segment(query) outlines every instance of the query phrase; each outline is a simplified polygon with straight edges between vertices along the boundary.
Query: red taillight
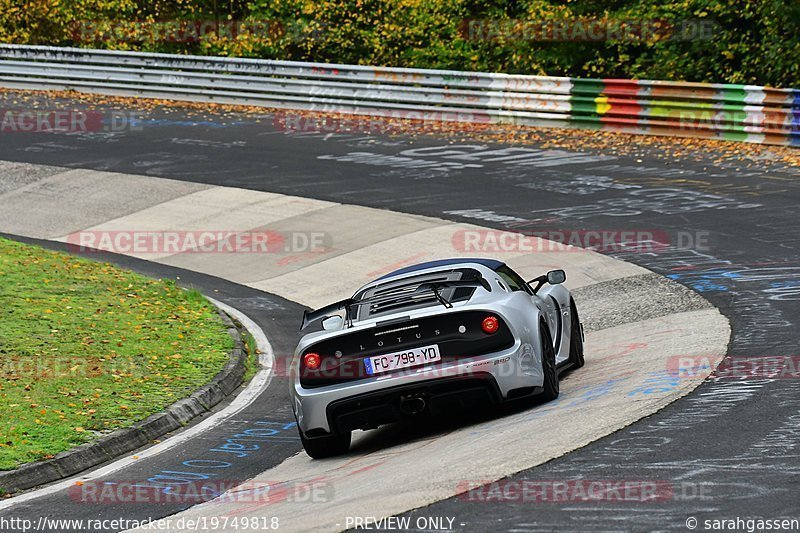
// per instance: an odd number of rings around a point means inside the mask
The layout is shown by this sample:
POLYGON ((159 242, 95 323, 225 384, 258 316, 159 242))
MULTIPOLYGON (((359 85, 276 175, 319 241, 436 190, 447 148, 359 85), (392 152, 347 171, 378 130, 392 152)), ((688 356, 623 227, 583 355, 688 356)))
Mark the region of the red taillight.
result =
POLYGON ((481 326, 484 332, 488 334, 492 334, 498 331, 499 327, 499 321, 497 317, 491 316, 487 316, 482 322, 481 326))
POLYGON ((321 363, 321 358, 318 354, 314 353, 308 353, 303 356, 303 363, 306 368, 310 369, 315 370, 319 368, 321 363))

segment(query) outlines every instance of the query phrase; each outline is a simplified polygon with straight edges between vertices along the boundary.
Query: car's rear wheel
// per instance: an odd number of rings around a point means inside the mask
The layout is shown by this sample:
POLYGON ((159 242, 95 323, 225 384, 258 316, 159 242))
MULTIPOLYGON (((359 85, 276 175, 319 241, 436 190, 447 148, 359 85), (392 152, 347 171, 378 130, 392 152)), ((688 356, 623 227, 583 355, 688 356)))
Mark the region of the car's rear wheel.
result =
POLYGON ((571 326, 571 333, 569 359, 569 365, 571 369, 575 369, 583 367, 585 363, 583 337, 578 312, 573 299, 571 297, 570 302, 571 326))
POLYGON ((540 324, 540 330, 542 349, 542 367, 544 376, 543 383, 543 391, 537 396, 537 400, 544 402, 548 402, 557 398, 560 390, 558 372, 556 364, 556 355, 551 335, 545 323, 540 324))
POLYGON ((301 442, 307 454, 314 459, 318 459, 330 457, 346 453, 349 449, 351 441, 351 431, 343 433, 314 438, 306 438, 300 431, 301 442))

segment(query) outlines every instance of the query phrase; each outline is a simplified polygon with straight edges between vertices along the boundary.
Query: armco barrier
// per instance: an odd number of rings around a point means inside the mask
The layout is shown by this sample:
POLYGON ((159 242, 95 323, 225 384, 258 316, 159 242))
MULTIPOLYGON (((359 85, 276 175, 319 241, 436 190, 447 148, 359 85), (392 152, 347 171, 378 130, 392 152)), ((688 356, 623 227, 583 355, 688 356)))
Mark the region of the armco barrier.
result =
POLYGON ((710 138, 800 147, 800 90, 738 85, 614 79, 589 79, 297 62, 14 45, 0 45, 0 87, 32 89, 68 89, 83 92, 358 114, 472 122, 599 129, 644 134, 710 138))

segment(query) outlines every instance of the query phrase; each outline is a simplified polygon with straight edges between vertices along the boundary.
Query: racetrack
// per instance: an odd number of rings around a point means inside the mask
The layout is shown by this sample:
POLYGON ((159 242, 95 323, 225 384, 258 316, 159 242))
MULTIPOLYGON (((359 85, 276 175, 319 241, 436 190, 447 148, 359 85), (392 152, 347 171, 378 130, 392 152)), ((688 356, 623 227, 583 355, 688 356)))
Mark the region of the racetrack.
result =
MULTIPOLYGON (((457 494, 465 479, 497 479, 557 457, 651 413, 695 387, 709 371, 682 380, 669 374, 669 360, 689 353, 705 356, 714 367, 724 353, 729 333, 726 319, 695 294, 627 263, 578 248, 566 248, 562 251, 537 254, 508 251, 506 261, 529 279, 555 265, 566 267, 587 326, 588 365, 565 380, 559 401, 535 410, 526 410, 475 427, 469 426, 408 443, 376 450, 374 431, 361 435, 354 445, 354 453, 333 461, 311 461, 303 454, 255 477, 264 484, 307 483, 324 479, 334 486, 337 496, 309 515, 305 502, 281 502, 267 507, 289 530, 336 529, 366 506, 375 514, 392 515, 457 494), (405 490, 393 499, 377 498, 386 477, 401 481, 405 490), (545 444, 520 454, 531 434, 538 434, 545 444), (428 461, 452 465, 437 475, 428 475, 428 461), (618 291, 623 285, 632 303, 619 306, 618 291), (413 462, 414 453, 424 445, 426 462, 413 462), (493 458, 477 464, 469 459, 476 454, 493 458)), ((29 225, 15 231, 76 243, 75 235, 111 234, 133 228, 142 231, 267 227, 274 231, 325 229, 330 245, 321 251, 294 256, 280 249, 272 253, 216 253, 140 254, 157 262, 217 276, 278 294, 315 308, 330 302, 331 294, 351 294, 363 283, 409 261, 470 254, 453 248, 453 236, 480 228, 423 217, 267 193, 220 187, 187 187, 185 183, 143 176, 119 175, 82 169, 57 172, 5 194, 9 217, 29 225), (106 221, 107 214, 119 199, 136 198, 128 214, 106 221), (156 191, 150 202, 142 191, 156 191), (363 232, 364 221, 369 221, 370 231, 363 232), (32 216, 35 203, 40 217, 32 216)), ((290 353, 278 354, 276 387, 286 389, 286 362, 290 353)), ((245 503, 248 513, 263 514, 263 507, 245 503)), ((200 507, 196 513, 223 514, 221 510, 200 507)), ((223 512, 243 512, 236 506, 223 512)), ((218 455, 206 453, 201 462, 218 455)), ((118 479, 117 472, 103 479, 118 479)))
MULTIPOLYGON (((112 136, 27 134, 9 138, 0 149, 0 159, 127 173, 123 176, 77 171, 67 175, 59 168, 5 166, 1 230, 52 239, 80 229, 138 229, 149 220, 159 229, 187 229, 218 220, 229 228, 242 221, 303 232, 325 227, 335 243, 346 243, 351 248, 330 253, 330 257, 268 258, 190 255, 157 258, 171 265, 212 273, 314 306, 340 296, 380 270, 410 260, 424 260, 419 254, 460 255, 453 247, 453 233, 470 227, 444 223, 442 219, 497 227, 556 224, 563 228, 657 230, 673 236, 679 231, 709 232, 708 248, 670 246, 655 253, 620 252, 616 254, 699 290, 733 320, 733 353, 739 355, 790 354, 793 345, 785 330, 795 310, 796 247, 779 207, 792 205, 795 171, 741 171, 688 162, 665 163, 645 157, 640 162, 613 155, 510 151, 485 154, 491 147, 453 146, 443 139, 356 139, 354 135, 287 135, 243 117, 219 119, 219 127, 195 126, 160 117, 151 129, 112 136), (380 223, 365 228, 356 222, 366 211, 352 204, 393 209, 380 223), (228 189, 208 189, 208 184, 273 192, 266 196, 228 189), (383 259, 378 267, 366 268, 374 256, 383 259), (319 285, 329 271, 336 283, 319 285), (419 160, 451 165, 427 165, 419 160)), ((709 331, 697 317, 715 316, 694 296, 662 284, 638 269, 584 251, 532 255, 509 249, 498 255, 531 276, 550 266, 565 264, 590 329, 587 367, 563 381, 564 396, 556 404, 444 431, 423 431, 410 442, 391 430, 360 442, 346 459, 313 463, 298 455, 264 473, 262 479, 281 482, 325 475, 335 480, 339 518, 355 514, 403 512, 451 496, 464 480, 495 479, 561 455, 652 412, 695 386, 693 380, 678 380, 665 396, 629 397, 643 382, 615 383, 620 375, 635 369, 645 379, 666 370, 663 355, 713 355, 724 347, 724 339, 700 337, 709 331), (443 451, 412 469, 407 457, 419 446, 443 451), (584 403, 574 402, 581 392, 605 384, 607 392, 584 403), (405 489, 386 496, 375 489, 390 477, 405 489), (620 292, 631 302, 651 302, 640 307, 619 306, 620 292), (619 338, 636 343, 627 353, 619 338), (530 446, 533 434, 547 444, 530 446), (423 481, 416 494, 408 484, 423 481), (338 475, 351 471, 359 472, 350 479, 338 475), (414 502, 405 495, 423 494, 414 502)), ((771 479, 761 485, 749 475, 745 502, 761 508, 762 498, 785 499, 791 460, 785 446, 797 439, 784 428, 791 423, 795 383, 787 379, 711 383, 650 418, 521 476, 536 479, 588 475, 598 478, 665 479, 672 483, 708 483, 720 493, 704 500, 608 505, 609 513, 583 502, 483 505, 456 499, 433 505, 417 513, 453 516, 467 529, 524 528, 530 523, 547 530, 575 516, 596 521, 580 529, 612 527, 625 512, 651 526, 682 528, 690 506, 724 512, 738 474, 719 470, 762 450, 756 467, 771 479), (743 426, 739 415, 760 404, 763 409, 743 426), (721 441, 718 436, 735 430, 738 438, 721 441), (782 447, 784 453, 770 453, 771 446, 782 447), (727 411, 716 408, 725 397, 727 411)), ((322 503, 312 515, 285 509, 299 530, 321 515, 329 528, 338 523, 322 503)), ((41 512, 38 504, 26 512, 41 512)))

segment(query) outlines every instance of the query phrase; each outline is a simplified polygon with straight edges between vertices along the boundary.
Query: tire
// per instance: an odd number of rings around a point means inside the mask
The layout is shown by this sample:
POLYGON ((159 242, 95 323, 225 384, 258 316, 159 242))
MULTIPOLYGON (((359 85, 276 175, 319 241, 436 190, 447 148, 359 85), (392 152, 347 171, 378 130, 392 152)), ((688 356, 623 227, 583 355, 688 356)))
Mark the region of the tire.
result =
POLYGON ((569 359, 569 369, 577 369, 583 367, 585 363, 583 338, 578 313, 573 299, 571 297, 570 301, 571 331, 569 359))
POLYGON ((541 341, 543 349, 542 358, 542 367, 544 376, 543 383, 543 391, 535 398, 539 401, 543 403, 551 401, 558 397, 560 389, 558 371, 556 365, 556 354, 554 349, 551 335, 547 326, 541 322, 540 329, 541 341))
POLYGON ((351 441, 351 432, 349 432, 310 439, 307 439, 300 431, 300 436, 302 444, 307 454, 314 459, 318 459, 336 456, 346 453, 349 449, 351 441))

